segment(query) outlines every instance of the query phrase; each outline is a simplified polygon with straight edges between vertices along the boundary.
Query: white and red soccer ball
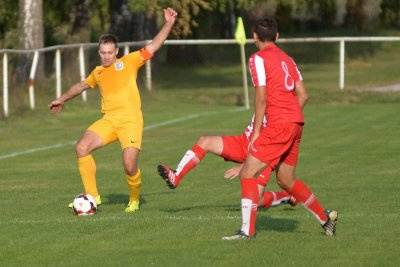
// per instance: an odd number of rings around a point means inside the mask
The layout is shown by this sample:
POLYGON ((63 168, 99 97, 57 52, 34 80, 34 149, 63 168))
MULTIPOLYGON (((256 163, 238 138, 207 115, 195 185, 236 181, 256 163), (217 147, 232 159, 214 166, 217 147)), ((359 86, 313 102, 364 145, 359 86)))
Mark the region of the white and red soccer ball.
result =
POLYGON ((94 215, 97 211, 97 204, 95 200, 92 195, 86 194, 80 194, 74 198, 72 209, 75 214, 79 216, 94 215))

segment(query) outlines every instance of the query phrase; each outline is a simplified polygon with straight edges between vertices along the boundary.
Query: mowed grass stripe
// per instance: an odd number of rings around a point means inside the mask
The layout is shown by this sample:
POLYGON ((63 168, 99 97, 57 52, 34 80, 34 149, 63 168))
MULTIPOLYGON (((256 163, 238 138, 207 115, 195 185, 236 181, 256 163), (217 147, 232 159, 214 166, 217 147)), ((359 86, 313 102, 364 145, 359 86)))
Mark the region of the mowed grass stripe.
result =
MULTIPOLYGON (((220 114, 226 112, 230 113, 233 112, 239 112, 245 110, 244 108, 237 108, 239 109, 234 109, 226 111, 213 112, 209 112, 194 114, 169 120, 151 125, 144 127, 144 131, 146 131, 178 123, 197 118, 204 116, 215 115, 220 114)), ((71 145, 75 145, 76 141, 68 141, 70 142, 56 144, 42 147, 32 148, 22 151, 14 152, 4 155, 0 156, 0 160, 11 158, 43 151, 55 149, 60 148, 71 145)))
MULTIPOLYGON (((241 225, 240 202, 240 185, 238 180, 226 181, 222 174, 232 165, 213 155, 207 155, 200 165, 186 176, 177 190, 169 190, 157 174, 156 165, 162 162, 174 166, 201 135, 224 134, 240 134, 250 119, 252 111, 205 116, 162 127, 146 133, 139 165, 143 173, 142 204, 140 212, 125 216, 123 212, 128 196, 121 163, 121 151, 117 143, 94 153, 98 168, 97 179, 104 203, 95 217, 75 217, 66 205, 82 188, 72 147, 38 153, 0 161, 0 225, 0 262, 2 266, 74 266, 83 264, 89 266, 276 266, 399 266, 398 247, 400 232, 396 227, 400 211, 397 204, 400 142, 396 137, 400 130, 397 114, 400 110, 399 104, 374 104, 356 105, 336 104, 308 105, 305 111, 306 123, 300 151, 298 177, 308 183, 325 208, 336 208, 340 214, 337 237, 327 239, 314 217, 299 205, 293 208, 287 205, 259 212, 257 223, 257 238, 249 242, 223 242, 221 237, 232 233, 241 225)), ((148 109, 145 116, 153 125, 161 120, 187 116, 188 112, 199 113, 200 105, 195 112, 189 103, 181 103, 178 110, 158 105, 156 111, 148 109)), ((57 143, 60 139, 71 140, 73 135, 79 136, 94 116, 82 117, 68 114, 72 119, 67 116, 56 119, 64 123, 75 122, 75 127, 66 134, 61 131, 46 138, 47 142, 57 143)), ((13 142, 22 142, 26 135, 17 128, 2 136, 13 142)), ((45 124, 42 131, 59 129, 60 125, 45 124)), ((227 109, 227 107, 203 105, 202 110, 227 109)), ((23 121, 24 132, 37 125, 23 121)), ((274 190, 278 189, 273 177, 267 187, 274 190)), ((39 139, 35 132, 30 138, 39 139)))

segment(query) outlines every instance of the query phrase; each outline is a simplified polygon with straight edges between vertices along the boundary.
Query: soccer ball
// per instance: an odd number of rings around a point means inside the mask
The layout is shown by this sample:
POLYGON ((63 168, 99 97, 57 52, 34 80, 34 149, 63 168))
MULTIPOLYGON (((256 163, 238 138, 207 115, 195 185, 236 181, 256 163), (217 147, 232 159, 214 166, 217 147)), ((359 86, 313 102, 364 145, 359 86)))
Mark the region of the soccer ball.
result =
POLYGON ((97 211, 97 204, 95 200, 91 195, 87 194, 80 194, 74 198, 72 209, 75 214, 79 216, 94 215, 97 211))

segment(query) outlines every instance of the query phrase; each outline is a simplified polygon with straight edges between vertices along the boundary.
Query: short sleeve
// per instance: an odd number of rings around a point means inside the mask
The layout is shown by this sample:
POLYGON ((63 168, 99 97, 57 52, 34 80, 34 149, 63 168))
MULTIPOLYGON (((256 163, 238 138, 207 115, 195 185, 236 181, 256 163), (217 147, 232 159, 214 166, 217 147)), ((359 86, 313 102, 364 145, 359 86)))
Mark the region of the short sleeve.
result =
POLYGON ((264 64, 264 60, 259 56, 257 54, 253 54, 250 58, 249 61, 249 65, 251 76, 253 82, 253 86, 256 87, 262 86, 266 86, 266 72, 264 64))
POLYGON ((90 74, 85 80, 85 83, 92 88, 96 87, 97 84, 95 80, 94 75, 95 70, 93 70, 90 74))
POLYGON ((145 61, 142 57, 139 50, 132 52, 126 55, 121 58, 121 61, 125 62, 135 67, 136 68, 140 68, 143 64, 144 66, 145 61))
POLYGON ((144 61, 146 61, 153 57, 154 54, 150 53, 147 49, 146 47, 142 47, 144 48, 140 49, 140 54, 144 61))

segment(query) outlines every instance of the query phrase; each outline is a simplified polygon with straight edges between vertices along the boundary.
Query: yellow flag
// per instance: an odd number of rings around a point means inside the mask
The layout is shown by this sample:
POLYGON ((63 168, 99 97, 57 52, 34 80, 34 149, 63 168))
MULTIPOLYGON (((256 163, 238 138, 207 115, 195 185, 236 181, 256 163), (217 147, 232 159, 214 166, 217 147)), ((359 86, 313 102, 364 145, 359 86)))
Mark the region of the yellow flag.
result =
POLYGON ((236 40, 239 44, 245 44, 246 42, 246 35, 242 19, 241 17, 238 17, 237 22, 236 30, 234 35, 236 40))

